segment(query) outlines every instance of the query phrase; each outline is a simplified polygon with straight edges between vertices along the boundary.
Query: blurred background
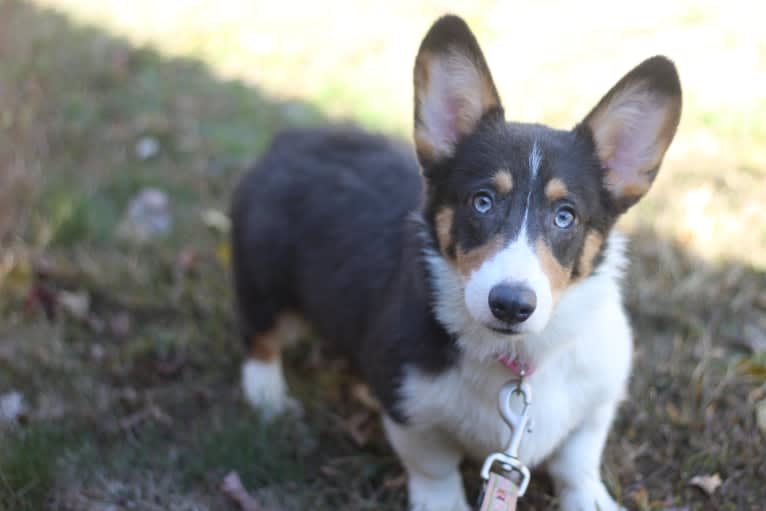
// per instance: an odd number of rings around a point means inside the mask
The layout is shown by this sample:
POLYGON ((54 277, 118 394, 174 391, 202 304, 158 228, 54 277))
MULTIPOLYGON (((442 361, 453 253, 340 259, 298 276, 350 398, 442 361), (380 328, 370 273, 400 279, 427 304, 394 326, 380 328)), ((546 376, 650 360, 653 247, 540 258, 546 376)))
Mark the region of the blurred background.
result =
MULTIPOLYGON (((685 91, 681 126, 651 193, 620 224, 633 240, 625 295, 636 327, 636 367, 629 400, 623 407, 607 451, 604 477, 630 509, 761 509, 766 499, 763 443, 766 432, 766 83, 766 7, 747 1, 543 2, 339 2, 43 0, 0 0, 0 509, 237 509, 218 487, 223 474, 234 469, 266 510, 315 509, 404 509, 403 471, 383 440, 375 419, 360 403, 344 367, 307 347, 288 356, 289 380, 308 407, 305 421, 265 427, 244 407, 237 383, 241 350, 230 307, 226 204, 236 181, 282 127, 349 121, 407 140, 411 130, 413 58, 422 37, 435 17, 450 11, 466 18, 482 44, 509 118, 567 128, 578 122, 618 78, 646 57, 662 53, 676 61, 685 91)), ((523 509, 546 509, 555 503, 544 475, 523 509)), ((477 491, 475 467, 466 467, 468 490, 477 491)))

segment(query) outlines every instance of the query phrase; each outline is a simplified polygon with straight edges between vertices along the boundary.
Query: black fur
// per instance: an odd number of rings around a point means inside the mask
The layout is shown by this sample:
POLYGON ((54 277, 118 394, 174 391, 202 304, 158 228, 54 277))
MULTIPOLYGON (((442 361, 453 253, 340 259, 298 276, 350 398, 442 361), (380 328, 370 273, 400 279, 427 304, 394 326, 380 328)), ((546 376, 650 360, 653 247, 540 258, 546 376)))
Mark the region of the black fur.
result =
POLYGON ((409 363, 433 372, 447 366, 455 356, 452 341, 430 312, 431 290, 421 256, 425 243, 420 223, 407 217, 422 204, 423 183, 413 154, 382 137, 347 128, 321 131, 299 130, 282 133, 254 169, 244 177, 235 194, 232 205, 234 282, 242 331, 245 341, 272 328, 279 311, 296 311, 309 320, 319 336, 328 340, 353 361, 382 403, 396 418, 403 419, 396 409, 395 390, 403 367, 409 363))

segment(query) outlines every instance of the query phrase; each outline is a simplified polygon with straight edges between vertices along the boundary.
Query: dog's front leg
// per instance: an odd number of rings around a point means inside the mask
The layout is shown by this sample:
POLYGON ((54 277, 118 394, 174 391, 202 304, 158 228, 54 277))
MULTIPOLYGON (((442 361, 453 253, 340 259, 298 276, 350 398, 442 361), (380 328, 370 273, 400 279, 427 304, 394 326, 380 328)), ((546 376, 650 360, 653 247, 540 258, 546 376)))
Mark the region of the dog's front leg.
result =
POLYGON ((422 431, 396 422, 388 416, 384 416, 383 423, 389 441, 401 460, 407 471, 410 509, 414 511, 469 511, 459 469, 461 457, 459 449, 435 430, 422 431))
POLYGON ((561 511, 618 511, 624 509, 612 499, 601 480, 600 474, 601 456, 617 405, 616 401, 602 405, 575 430, 567 438, 548 463, 548 470, 554 481, 559 498, 561 511))

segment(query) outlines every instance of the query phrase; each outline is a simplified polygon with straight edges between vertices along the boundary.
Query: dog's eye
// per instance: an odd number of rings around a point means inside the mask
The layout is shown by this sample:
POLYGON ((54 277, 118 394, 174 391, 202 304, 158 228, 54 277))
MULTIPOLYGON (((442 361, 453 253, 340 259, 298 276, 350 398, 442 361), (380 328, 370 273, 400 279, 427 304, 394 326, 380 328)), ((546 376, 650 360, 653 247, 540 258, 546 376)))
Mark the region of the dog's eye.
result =
POLYGON ((472 204, 475 211, 481 214, 486 214, 492 209, 493 205, 493 200, 489 193, 485 192, 478 192, 473 196, 472 200, 472 204))
POLYGON ((558 228, 562 229, 566 229, 570 227, 574 224, 576 217, 574 210, 571 206, 565 205, 560 207, 556 212, 554 219, 554 223, 558 228))

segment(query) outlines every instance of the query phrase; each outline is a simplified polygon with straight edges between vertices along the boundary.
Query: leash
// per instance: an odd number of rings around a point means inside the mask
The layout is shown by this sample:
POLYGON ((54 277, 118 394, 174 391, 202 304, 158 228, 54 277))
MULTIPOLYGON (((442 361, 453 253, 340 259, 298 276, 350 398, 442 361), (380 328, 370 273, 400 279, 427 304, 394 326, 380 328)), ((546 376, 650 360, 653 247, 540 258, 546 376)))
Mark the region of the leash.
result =
POLYGON ((529 429, 529 407, 532 402, 531 386, 523 381, 523 379, 509 381, 500 389, 498 400, 499 413, 511 429, 511 437, 507 447, 504 451, 490 454, 485 460, 481 470, 481 476, 485 481, 479 499, 479 506, 478 511, 515 511, 518 498, 522 497, 526 491, 531 478, 529 469, 519 460, 518 455, 519 447, 523 436, 529 429), (511 407, 511 399, 515 396, 519 396, 523 403, 521 414, 516 414, 511 407))

